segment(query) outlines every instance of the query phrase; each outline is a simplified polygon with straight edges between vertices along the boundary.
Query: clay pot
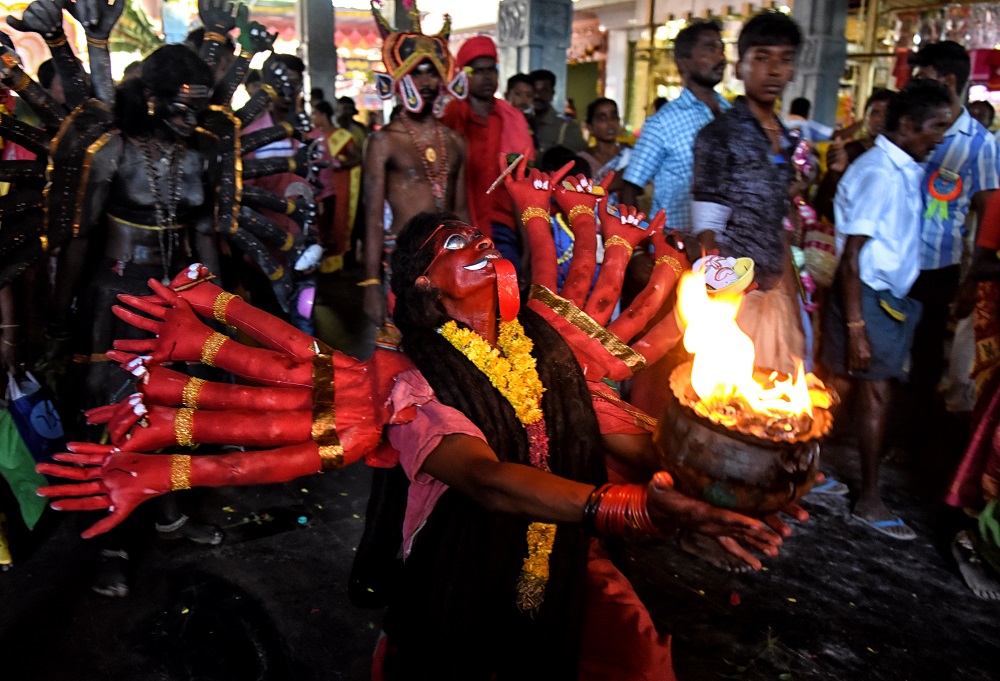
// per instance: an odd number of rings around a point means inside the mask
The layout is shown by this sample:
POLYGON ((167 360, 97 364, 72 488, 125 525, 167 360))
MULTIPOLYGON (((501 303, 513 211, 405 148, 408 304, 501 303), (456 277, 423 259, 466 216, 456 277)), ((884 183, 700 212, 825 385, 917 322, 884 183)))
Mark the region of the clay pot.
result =
POLYGON ((767 441, 728 430, 696 415, 672 398, 654 436, 662 467, 674 477, 676 489, 687 495, 717 506, 755 517, 761 517, 775 512, 796 501, 812 487, 816 478, 819 458, 819 440, 790 444, 767 441))

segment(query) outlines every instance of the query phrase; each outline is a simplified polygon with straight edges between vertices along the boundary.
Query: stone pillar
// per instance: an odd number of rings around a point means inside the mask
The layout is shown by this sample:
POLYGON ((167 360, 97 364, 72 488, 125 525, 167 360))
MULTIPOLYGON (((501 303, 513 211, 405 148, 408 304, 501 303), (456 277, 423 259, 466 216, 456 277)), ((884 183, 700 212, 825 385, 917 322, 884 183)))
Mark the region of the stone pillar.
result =
POLYGON ((296 14, 297 32, 300 40, 299 53, 306 66, 306 83, 304 96, 309 102, 309 89, 322 87, 326 100, 333 103, 336 97, 337 56, 334 41, 334 14, 333 3, 328 0, 300 0, 296 5, 296 14))
POLYGON ((846 66, 846 39, 845 35, 848 6, 846 0, 795 0, 792 17, 798 22, 803 33, 803 43, 799 56, 796 77, 786 90, 784 109, 786 113, 793 98, 806 96, 812 103, 811 118, 826 125, 834 125, 836 116, 839 81, 846 66))
POLYGON ((573 0, 500 0, 497 33, 501 84, 516 73, 527 73, 537 69, 547 69, 555 74, 557 81, 553 107, 558 113, 564 109, 566 86, 566 51, 570 44, 572 32, 573 0))

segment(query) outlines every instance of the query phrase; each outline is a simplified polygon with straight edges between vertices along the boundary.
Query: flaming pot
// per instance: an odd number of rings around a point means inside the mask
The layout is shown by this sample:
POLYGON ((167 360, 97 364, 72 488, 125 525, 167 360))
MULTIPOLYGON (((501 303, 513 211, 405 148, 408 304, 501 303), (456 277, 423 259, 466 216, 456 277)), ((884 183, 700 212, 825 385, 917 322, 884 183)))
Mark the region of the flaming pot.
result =
POLYGON ((758 517, 774 513, 804 495, 816 480, 819 456, 819 439, 791 443, 775 442, 740 433, 700 417, 673 397, 660 421, 654 436, 662 467, 674 477, 676 489, 688 495, 705 501, 715 506, 758 517))

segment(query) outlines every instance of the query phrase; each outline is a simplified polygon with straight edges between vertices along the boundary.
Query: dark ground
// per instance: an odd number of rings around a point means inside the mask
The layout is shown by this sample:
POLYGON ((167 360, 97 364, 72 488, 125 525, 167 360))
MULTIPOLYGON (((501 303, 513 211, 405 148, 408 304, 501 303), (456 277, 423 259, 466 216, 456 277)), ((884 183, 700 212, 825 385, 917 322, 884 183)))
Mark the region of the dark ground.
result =
MULTIPOLYGON (((381 612, 353 608, 345 593, 353 549, 361 533, 370 473, 361 464, 340 472, 269 487, 191 491, 180 496, 189 513, 226 529, 226 541, 217 548, 157 540, 149 517, 137 519, 148 528, 142 549, 133 553, 130 597, 115 601, 89 591, 95 549, 76 537, 82 525, 74 518, 48 511, 30 543, 13 544, 16 565, 0 577, 0 679, 7 681, 315 680, 367 680, 369 660, 378 634, 381 612)), ((1000 679, 1000 605, 977 600, 962 584, 947 546, 963 517, 937 501, 955 455, 950 433, 941 427, 931 456, 907 465, 888 464, 884 482, 886 500, 919 534, 917 541, 901 542, 883 537, 850 519, 848 499, 813 495, 804 504, 813 516, 787 541, 780 558, 767 561, 765 572, 732 576, 689 557, 671 542, 637 541, 628 548, 629 574, 658 626, 674 635, 674 661, 681 681, 728 679, 917 681, 945 679, 1000 679)), ((858 479, 857 454, 848 442, 824 446, 824 470, 853 486, 858 479)), ((342 309, 358 303, 357 289, 349 283, 327 287, 325 302, 342 309)), ((329 309, 318 310, 321 336, 330 337, 337 322, 329 309)))

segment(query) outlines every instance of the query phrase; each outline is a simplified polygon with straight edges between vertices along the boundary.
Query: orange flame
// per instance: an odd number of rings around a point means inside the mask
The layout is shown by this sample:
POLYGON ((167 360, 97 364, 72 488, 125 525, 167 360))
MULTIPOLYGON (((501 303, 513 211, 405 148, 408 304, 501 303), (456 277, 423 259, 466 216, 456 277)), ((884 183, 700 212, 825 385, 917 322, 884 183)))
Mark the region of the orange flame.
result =
POLYGON ((737 326, 736 319, 744 294, 707 295, 704 272, 687 272, 679 282, 677 310, 686 328, 684 339, 685 348, 694 355, 691 379, 692 388, 707 408, 742 401, 756 413, 786 416, 813 415, 813 406, 829 407, 829 401, 821 382, 811 374, 807 377, 800 361, 796 377, 783 379, 773 372, 763 385, 754 377, 755 355, 753 341, 737 326), (811 385, 819 388, 810 392, 811 385))

